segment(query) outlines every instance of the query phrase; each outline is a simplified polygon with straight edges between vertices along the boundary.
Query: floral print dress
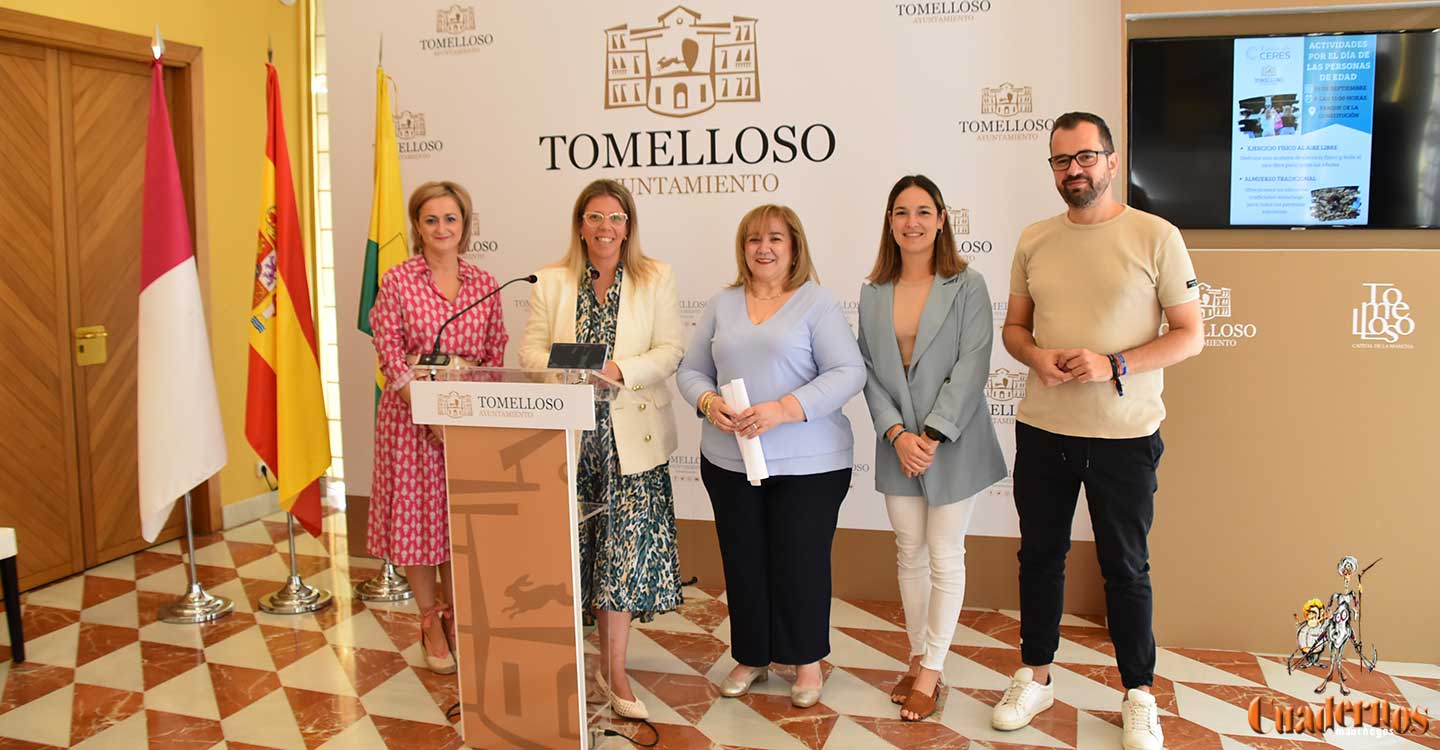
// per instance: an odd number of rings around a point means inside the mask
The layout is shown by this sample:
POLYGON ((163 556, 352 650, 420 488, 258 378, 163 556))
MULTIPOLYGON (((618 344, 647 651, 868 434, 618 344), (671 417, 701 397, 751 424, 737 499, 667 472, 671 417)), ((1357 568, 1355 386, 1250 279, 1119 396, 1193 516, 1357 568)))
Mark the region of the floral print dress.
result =
MULTIPOLYGON (((636 474, 621 474, 609 403, 596 401, 596 429, 582 433, 576 492, 582 502, 604 504, 608 511, 588 521, 580 535, 582 592, 584 607, 626 612, 642 622, 650 622, 656 614, 674 610, 682 601, 672 487, 667 463, 636 474)), ((576 342, 614 345, 624 269, 622 264, 602 303, 590 283, 581 283, 576 297, 576 342)))

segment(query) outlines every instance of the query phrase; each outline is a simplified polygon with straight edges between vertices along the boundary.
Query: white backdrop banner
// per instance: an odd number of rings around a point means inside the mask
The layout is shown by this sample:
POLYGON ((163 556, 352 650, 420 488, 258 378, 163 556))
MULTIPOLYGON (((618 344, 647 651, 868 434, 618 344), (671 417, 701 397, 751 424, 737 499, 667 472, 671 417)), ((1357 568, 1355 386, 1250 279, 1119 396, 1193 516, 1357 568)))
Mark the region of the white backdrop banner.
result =
MULTIPOLYGON (((839 296, 854 326, 860 285, 875 258, 889 188, 903 175, 923 172, 942 187, 962 254, 987 277, 997 331, 988 396, 1008 461, 1013 456, 1013 417, 1027 374, 999 342, 1014 244, 1024 225, 1063 210, 1046 163, 1048 127, 1065 110, 1091 110, 1119 124, 1119 0, 956 0, 912 3, 870 1, 821 6, 808 2, 700 0, 681 7, 659 0, 594 3, 542 0, 461 3, 330 0, 326 25, 333 214, 347 483, 353 494, 370 493, 373 348, 354 327, 371 198, 375 66, 383 33, 385 71, 395 80, 395 111, 406 194, 428 179, 456 179, 473 193, 476 222, 469 258, 503 282, 559 258, 568 244, 570 206, 582 186, 599 177, 618 179, 635 194, 642 247, 677 267, 683 320, 693 327, 710 296, 735 277, 734 238, 739 217, 761 202, 790 205, 805 225, 823 284, 839 296)), ((882 499, 874 490, 874 431, 862 397, 845 407, 856 436, 854 488, 841 509, 842 528, 889 529, 882 499)), ((699 421, 680 408, 680 449, 671 459, 678 517, 709 520, 712 511, 699 477, 699 421)), ((981 494, 971 533, 1018 536, 1008 478, 981 494)), ((506 326, 515 341, 526 320, 528 291, 515 287, 506 293, 506 326)), ((1083 502, 1074 525, 1075 539, 1092 538, 1083 502)))

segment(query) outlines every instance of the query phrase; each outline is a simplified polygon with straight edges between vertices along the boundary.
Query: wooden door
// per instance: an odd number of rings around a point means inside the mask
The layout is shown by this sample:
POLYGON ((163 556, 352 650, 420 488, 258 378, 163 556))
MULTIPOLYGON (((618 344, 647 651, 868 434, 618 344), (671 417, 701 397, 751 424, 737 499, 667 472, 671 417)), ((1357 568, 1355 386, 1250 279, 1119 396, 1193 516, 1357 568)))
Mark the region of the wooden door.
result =
MULTIPOLYGON (((103 325, 107 332, 108 359, 104 364, 76 368, 76 405, 79 440, 80 487, 86 566, 95 565, 149 546, 141 536, 138 501, 136 370, 140 242, 150 70, 146 64, 71 52, 61 53, 62 119, 71 137, 65 143, 67 218, 73 231, 69 251, 71 269, 70 304, 75 327, 103 325)), ((176 507, 160 537, 173 538, 183 532, 183 509, 176 507)))
POLYGON ((0 153, 0 255, 0 359, 7 363, 0 378, 0 507, 0 526, 15 527, 20 553, 17 557, 22 588, 29 588, 82 570, 83 561, 74 410, 72 406, 71 331, 67 295, 66 245, 61 154, 59 52, 0 40, 0 153))

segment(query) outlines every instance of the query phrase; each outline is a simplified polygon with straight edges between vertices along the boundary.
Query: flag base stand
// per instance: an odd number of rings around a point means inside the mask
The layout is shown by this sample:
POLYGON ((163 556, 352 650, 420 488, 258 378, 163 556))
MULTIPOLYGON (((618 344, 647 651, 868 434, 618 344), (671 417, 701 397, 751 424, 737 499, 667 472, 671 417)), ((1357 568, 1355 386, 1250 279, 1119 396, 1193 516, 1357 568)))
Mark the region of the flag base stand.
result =
POLYGON ((187 593, 181 596, 177 601, 161 606, 158 611, 158 616, 161 621, 174 624, 196 624, 214 620, 232 613, 234 609, 234 603, 228 598, 211 594, 205 591, 198 579, 196 567, 191 501, 191 496, 188 491, 184 498, 186 517, 186 534, 188 554, 189 586, 187 593))
POLYGON ((317 611, 331 605, 332 595, 328 590, 311 586, 303 582, 299 576, 296 563, 294 517, 287 513, 287 529, 290 557, 290 573, 282 588, 259 599, 259 604, 262 611, 272 614, 302 614, 317 611))
POLYGON ((379 573, 373 577, 356 585, 354 591, 355 597, 361 601, 374 602, 393 602, 411 599, 414 595, 407 580, 397 572, 395 566, 386 560, 379 573))

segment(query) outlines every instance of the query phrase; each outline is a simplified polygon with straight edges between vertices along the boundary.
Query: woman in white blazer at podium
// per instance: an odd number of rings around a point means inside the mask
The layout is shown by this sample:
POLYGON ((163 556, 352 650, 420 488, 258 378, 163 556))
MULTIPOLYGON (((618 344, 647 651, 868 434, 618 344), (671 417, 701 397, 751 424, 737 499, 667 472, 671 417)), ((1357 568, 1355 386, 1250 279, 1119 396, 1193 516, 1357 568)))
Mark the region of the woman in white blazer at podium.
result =
POLYGON ((520 351, 522 367, 545 368, 554 342, 601 343, 611 347, 602 374, 625 386, 613 403, 596 403, 597 430, 583 432, 576 483, 579 500, 608 505, 608 513, 591 522, 581 536, 582 606, 595 612, 601 640, 602 669, 597 680, 618 716, 647 719, 647 707, 635 697, 624 670, 631 619, 649 622, 656 614, 674 610, 682 602, 672 489, 667 460, 678 444, 668 382, 683 354, 676 284, 671 266, 642 254, 635 201, 627 189, 613 180, 596 180, 582 190, 571 212, 569 249, 561 260, 538 271, 520 351))

